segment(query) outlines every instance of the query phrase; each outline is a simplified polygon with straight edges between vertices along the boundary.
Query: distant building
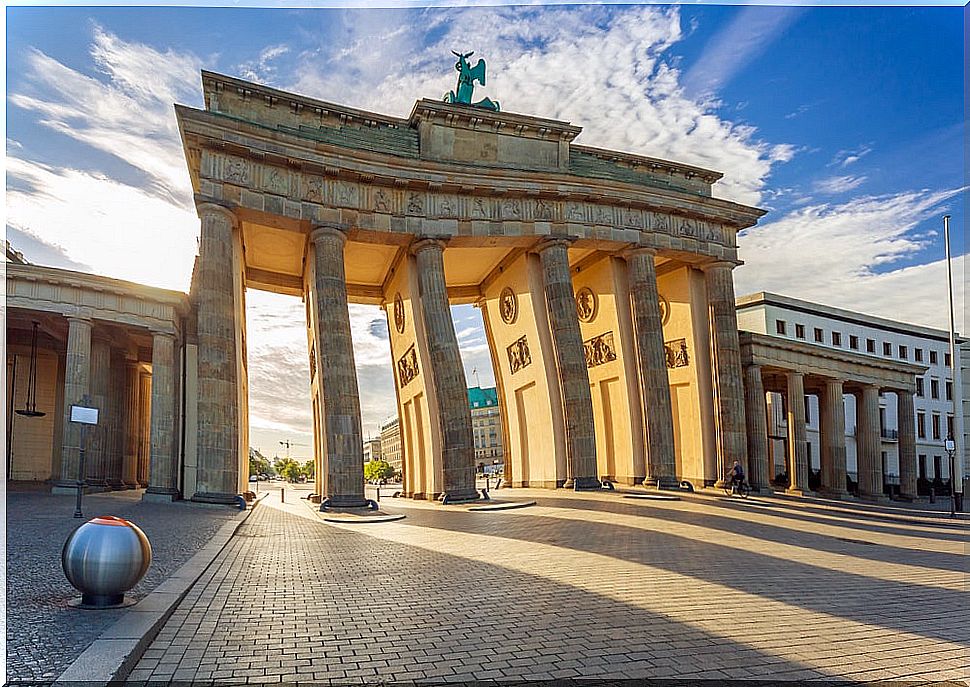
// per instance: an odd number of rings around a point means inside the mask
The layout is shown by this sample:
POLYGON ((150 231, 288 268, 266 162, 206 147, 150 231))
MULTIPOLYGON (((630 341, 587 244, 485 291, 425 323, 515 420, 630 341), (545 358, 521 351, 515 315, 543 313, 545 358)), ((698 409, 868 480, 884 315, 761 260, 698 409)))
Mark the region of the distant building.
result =
MULTIPOLYGON (((951 371, 947 331, 894 321, 765 292, 761 292, 737 298, 738 329, 840 352, 843 357, 861 355, 888 362, 909 363, 925 368, 926 372, 915 377, 914 417, 907 418, 916 428, 916 473, 924 486, 935 478, 949 479, 950 473, 944 441, 949 434, 962 438, 961 453, 966 456, 966 413, 970 408, 965 397, 970 353, 964 340, 957 338, 956 384, 951 371)), ((878 416, 881 444, 882 470, 887 485, 897 485, 900 473, 899 458, 900 419, 897 412, 897 394, 882 389, 879 396, 878 416)), ((778 394, 768 394, 768 434, 772 449, 775 473, 785 470, 786 414, 778 394)), ((805 416, 809 466, 817 471, 821 454, 819 396, 806 389, 805 416)), ((845 396, 845 421, 847 470, 853 479, 857 479, 856 398, 848 392, 845 396)))
POLYGON ((396 472, 401 473, 402 467, 401 434, 399 421, 396 415, 381 426, 380 449, 380 454, 381 458, 390 464, 396 472))
POLYGON ((375 460, 379 460, 382 458, 381 439, 368 439, 364 441, 363 448, 363 458, 365 463, 375 460))
POLYGON ((468 389, 469 406, 471 410, 475 449, 476 465, 482 464, 489 465, 504 463, 504 450, 502 442, 502 421, 499 409, 496 388, 486 388, 474 387, 468 389))
POLYGON ((5 262, 15 263, 16 264, 27 265, 29 264, 21 252, 14 249, 8 240, 4 240, 5 248, 5 262))

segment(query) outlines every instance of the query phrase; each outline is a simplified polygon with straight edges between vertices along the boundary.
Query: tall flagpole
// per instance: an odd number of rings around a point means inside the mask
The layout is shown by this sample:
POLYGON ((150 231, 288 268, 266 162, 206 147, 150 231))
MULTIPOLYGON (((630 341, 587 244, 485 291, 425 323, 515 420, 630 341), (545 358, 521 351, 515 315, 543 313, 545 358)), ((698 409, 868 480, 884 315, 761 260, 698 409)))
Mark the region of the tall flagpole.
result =
POLYGON ((958 441, 962 441, 962 437, 952 436, 956 433, 957 413, 963 410, 956 407, 956 402, 961 390, 957 388, 958 379, 956 372, 957 362, 955 340, 955 325, 949 226, 950 215, 944 215, 944 233, 946 256, 949 311, 949 345, 950 365, 953 411, 953 431, 948 433, 953 446, 950 463, 951 501, 951 512, 962 511, 963 482, 962 455, 958 441))

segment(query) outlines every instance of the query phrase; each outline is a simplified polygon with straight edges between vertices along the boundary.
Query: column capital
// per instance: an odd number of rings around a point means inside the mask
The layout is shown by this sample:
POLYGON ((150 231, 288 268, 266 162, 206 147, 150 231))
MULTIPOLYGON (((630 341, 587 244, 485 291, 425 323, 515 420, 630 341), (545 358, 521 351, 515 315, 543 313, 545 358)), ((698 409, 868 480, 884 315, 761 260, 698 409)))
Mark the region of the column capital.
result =
POLYGON ((198 215, 201 219, 205 215, 220 215, 227 219, 235 229, 238 227, 238 219, 233 211, 229 208, 225 206, 211 202, 203 202, 196 205, 198 215))
POLYGON ((800 378, 804 379, 804 373, 796 370, 788 370, 785 372, 786 378, 800 378))
POLYGON ((318 239, 325 237, 338 238, 344 244, 347 239, 347 227, 331 223, 325 224, 314 224, 309 235, 311 242, 316 243, 318 239))
POLYGON ((731 270, 741 264, 740 262, 725 260, 717 260, 710 262, 698 265, 698 268, 702 271, 706 273, 713 270, 725 268, 731 270))
POLYGON ((543 253, 546 249, 558 246, 564 246, 568 248, 575 240, 575 237, 559 236, 548 236, 541 239, 533 246, 532 250, 537 253, 543 253))
POLYGON ((633 257, 640 256, 647 256, 656 257, 659 251, 655 247, 633 245, 619 252, 619 254, 623 259, 628 260, 633 257))
POLYGON ((169 339, 173 341, 177 338, 175 332, 164 330, 158 330, 154 329, 150 331, 154 339, 162 338, 165 339, 169 339))
POLYGON ((69 323, 74 323, 85 324, 89 326, 93 326, 93 319, 90 315, 74 314, 65 315, 65 317, 69 323))
POLYGON ((416 255, 421 252, 428 249, 435 249, 443 252, 449 237, 419 236, 415 242, 411 244, 409 250, 412 255, 416 255))

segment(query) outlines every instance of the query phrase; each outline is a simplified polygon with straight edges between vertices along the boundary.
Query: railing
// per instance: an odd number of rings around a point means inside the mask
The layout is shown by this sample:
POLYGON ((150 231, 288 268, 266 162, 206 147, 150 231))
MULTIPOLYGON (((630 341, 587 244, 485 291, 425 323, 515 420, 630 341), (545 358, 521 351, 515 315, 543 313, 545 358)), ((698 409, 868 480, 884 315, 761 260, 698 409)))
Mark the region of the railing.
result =
POLYGON ((894 440, 898 440, 898 430, 893 429, 881 428, 881 437, 884 439, 894 440))

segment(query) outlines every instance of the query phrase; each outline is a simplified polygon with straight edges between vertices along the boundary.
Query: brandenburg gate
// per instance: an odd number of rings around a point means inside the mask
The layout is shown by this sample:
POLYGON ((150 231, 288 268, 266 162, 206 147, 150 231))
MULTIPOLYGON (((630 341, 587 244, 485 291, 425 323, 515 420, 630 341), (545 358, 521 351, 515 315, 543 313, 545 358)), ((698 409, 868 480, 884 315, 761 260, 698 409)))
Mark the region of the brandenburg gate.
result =
POLYGON ((718 172, 573 143, 581 129, 569 123, 441 101, 419 100, 406 120, 340 106, 203 71, 205 110, 177 106, 177 116, 202 229, 190 296, 193 311, 185 335, 185 495, 201 501, 230 502, 246 488, 248 465, 245 297, 248 288, 301 296, 306 305, 318 492, 330 508, 364 506, 361 415, 347 303, 378 304, 387 316, 404 458, 404 495, 450 502, 476 499, 473 434, 463 369, 450 305, 475 303, 483 315, 502 412, 507 480, 511 485, 595 489, 605 480, 628 484, 714 483, 734 460, 746 461, 745 407, 732 271, 737 264, 736 233, 756 222, 762 211, 712 197, 718 172))

